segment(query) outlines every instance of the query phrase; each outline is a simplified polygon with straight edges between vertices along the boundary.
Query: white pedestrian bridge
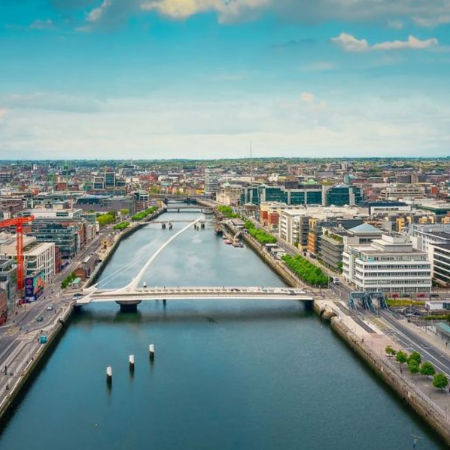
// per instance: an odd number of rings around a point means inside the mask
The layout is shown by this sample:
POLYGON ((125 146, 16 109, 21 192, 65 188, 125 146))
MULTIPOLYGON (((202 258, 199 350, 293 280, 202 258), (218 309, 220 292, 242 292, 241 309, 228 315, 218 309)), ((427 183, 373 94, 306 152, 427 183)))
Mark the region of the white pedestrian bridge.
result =
MULTIPOLYGON (((135 309, 142 301, 169 300, 258 300, 303 301, 312 301, 313 297, 301 289, 282 287, 148 287, 142 279, 151 265, 162 251, 177 237, 202 219, 198 218, 170 237, 148 260, 137 275, 130 283, 120 289, 101 289, 96 285, 86 288, 76 301, 76 306, 80 306, 101 302, 116 302, 124 309, 135 309)), ((122 271, 127 267, 123 266, 118 272, 122 271)), ((107 278, 111 280, 111 275, 107 278)))
POLYGON ((267 300, 294 301, 312 301, 313 297, 301 289, 293 288, 271 287, 156 287, 112 290, 98 289, 94 286, 83 291, 83 297, 76 300, 76 306, 83 306, 91 303, 104 302, 115 302, 125 307, 128 306, 132 307, 144 301, 167 300, 188 300, 192 301, 205 300, 258 300, 262 301, 267 300))

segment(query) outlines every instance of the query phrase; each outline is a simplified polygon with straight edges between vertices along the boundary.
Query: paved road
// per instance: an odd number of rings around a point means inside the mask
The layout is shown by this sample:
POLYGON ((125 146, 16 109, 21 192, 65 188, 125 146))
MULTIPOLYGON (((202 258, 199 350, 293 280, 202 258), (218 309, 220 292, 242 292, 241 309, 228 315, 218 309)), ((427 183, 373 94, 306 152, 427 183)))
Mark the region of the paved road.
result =
POLYGON ((71 273, 87 255, 96 250, 102 237, 112 232, 112 225, 104 229, 90 244, 78 253, 68 266, 63 269, 60 274, 56 275, 50 284, 47 286, 43 295, 38 301, 32 304, 26 304, 17 308, 17 315, 13 315, 7 323, 7 324, 0 328, 0 367, 4 367, 5 363, 14 350, 20 337, 34 330, 42 329, 51 323, 55 315, 55 310, 68 303, 73 294, 69 293, 63 293, 60 288, 61 283, 67 275, 71 273), (49 305, 52 305, 54 309, 50 311, 46 310, 49 305), (43 322, 37 322, 37 318, 43 316, 43 322))
POLYGON ((406 350, 414 350, 420 353, 424 359, 429 361, 434 364, 437 368, 448 376, 450 376, 450 357, 440 351, 408 328, 401 324, 401 321, 395 319, 389 311, 380 311, 380 315, 390 326, 393 332, 393 334, 406 350))

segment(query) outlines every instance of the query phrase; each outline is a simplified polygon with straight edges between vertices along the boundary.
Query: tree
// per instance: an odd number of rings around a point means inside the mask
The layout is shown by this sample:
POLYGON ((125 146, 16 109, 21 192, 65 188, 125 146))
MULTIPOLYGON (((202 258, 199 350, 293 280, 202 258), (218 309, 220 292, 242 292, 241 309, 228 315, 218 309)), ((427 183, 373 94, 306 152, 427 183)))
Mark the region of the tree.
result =
POLYGON ((401 351, 398 351, 396 357, 396 361, 399 362, 400 366, 400 371, 402 371, 402 365, 408 362, 408 356, 405 352, 401 351))
POLYGON ((448 378, 442 373, 437 373, 439 374, 435 374, 433 378, 433 386, 440 389, 443 389, 447 387, 449 383, 448 378))
POLYGON ((421 374, 428 377, 431 376, 435 375, 436 372, 435 371, 434 367, 431 363, 427 362, 425 362, 421 365, 420 370, 420 374, 421 374))
POLYGON ((385 348, 385 351, 389 358, 396 355, 397 352, 389 345, 385 348))
POLYGON ((419 364, 415 359, 411 359, 411 357, 408 362, 408 369, 412 376, 417 373, 418 373, 420 369, 419 364))
POLYGON ((130 214, 130 210, 128 209, 121 209, 120 212, 122 216, 126 216, 130 214))
POLYGON ((414 351, 413 351, 409 357, 408 359, 409 361, 414 360, 420 365, 421 361, 421 356, 418 352, 414 351))

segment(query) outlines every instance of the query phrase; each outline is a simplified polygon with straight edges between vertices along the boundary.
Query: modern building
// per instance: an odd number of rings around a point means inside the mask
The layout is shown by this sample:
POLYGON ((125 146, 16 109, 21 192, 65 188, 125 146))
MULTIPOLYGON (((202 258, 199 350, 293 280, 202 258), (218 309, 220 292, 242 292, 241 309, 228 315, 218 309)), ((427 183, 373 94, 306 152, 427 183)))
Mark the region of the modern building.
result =
POLYGON ((450 285, 450 240, 449 243, 443 244, 438 244, 430 245, 429 250, 430 257, 431 263, 433 280, 438 283, 442 286, 449 287, 450 285))
POLYGON ((323 186, 323 206, 330 206, 332 205, 337 206, 344 206, 346 205, 353 206, 357 205, 362 202, 363 198, 362 189, 356 186, 344 184, 338 184, 333 186, 323 186))
POLYGON ((266 202, 271 202, 284 203, 288 205, 322 205, 322 187, 316 183, 311 183, 309 184, 300 185, 295 189, 289 188, 285 186, 273 186, 265 185, 244 187, 241 196, 241 204, 251 203, 257 205, 266 202))
MULTIPOLYGON (((308 207, 289 209, 281 211, 279 223, 279 232, 280 238, 293 245, 301 244, 304 249, 308 246, 308 235, 310 230, 314 228, 318 222, 330 222, 330 226, 337 226, 348 221, 348 225, 344 228, 353 227, 362 223, 364 216, 359 208, 355 207, 334 207, 308 206, 308 207), (316 219, 312 221, 309 219, 316 219)), ((310 241, 314 238, 311 237, 310 241)), ((319 235, 321 234, 319 229, 319 235)))
POLYGON ((8 316, 8 299, 6 291, 0 287, 0 326, 1 326, 6 323, 8 316))
POLYGON ((205 186, 204 191, 205 195, 212 196, 216 195, 216 194, 219 190, 219 186, 218 175, 217 171, 213 168, 205 168, 205 186))
MULTIPOLYGON (((36 273, 43 273, 43 278, 46 283, 49 283, 53 278, 55 274, 55 245, 53 242, 41 243, 37 241, 36 237, 28 236, 24 236, 24 246, 23 250, 24 260, 26 270, 25 275, 30 276, 36 273)), ((0 247, 0 256, 4 259, 16 260, 17 250, 17 240, 15 235, 10 237, 7 241, 3 241, 0 247)))
POLYGON ((376 291, 398 293, 431 292, 431 266, 427 253, 414 249, 409 236, 397 234, 383 234, 381 238, 373 240, 370 244, 360 245, 347 244, 344 249, 343 258, 343 276, 349 282, 359 291, 376 291))

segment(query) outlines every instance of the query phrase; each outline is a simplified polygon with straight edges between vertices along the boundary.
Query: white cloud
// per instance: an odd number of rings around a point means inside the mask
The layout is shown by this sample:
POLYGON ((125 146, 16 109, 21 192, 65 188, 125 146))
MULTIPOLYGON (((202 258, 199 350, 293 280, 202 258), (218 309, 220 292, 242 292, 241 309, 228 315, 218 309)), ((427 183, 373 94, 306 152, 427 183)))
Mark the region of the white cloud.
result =
POLYGON ((100 20, 104 15, 107 10, 111 7, 111 0, 103 0, 103 1, 100 6, 97 7, 91 10, 87 15, 86 20, 89 22, 96 22, 100 20))
POLYGON ((229 22, 234 20, 238 20, 248 14, 253 10, 258 10, 271 4, 272 0, 236 0, 232 1, 214 0, 152 0, 142 3, 141 8, 147 11, 156 10, 161 14, 176 19, 184 19, 199 13, 211 11, 218 13, 220 22, 229 22))
POLYGON ((41 20, 39 19, 30 24, 30 28, 33 29, 48 29, 53 27, 54 26, 54 22, 50 18, 46 20, 41 20))
POLYGON ((413 21, 419 26, 432 28, 441 25, 449 24, 450 22, 450 15, 438 15, 440 16, 430 17, 418 17, 420 16, 413 17, 413 21))
POLYGON ((373 45, 372 48, 374 50, 388 50, 411 49, 420 50, 439 45, 438 39, 434 38, 423 40, 418 39, 411 35, 410 34, 407 41, 398 41, 400 40, 393 41, 389 41, 373 45))
POLYGON ((335 156, 400 155, 406 152, 412 156, 445 154, 450 145, 448 121, 450 110, 446 95, 434 99, 415 91, 408 98, 386 100, 364 94, 350 98, 344 91, 339 96, 333 95, 333 103, 319 114, 311 114, 311 108, 322 103, 310 92, 303 92, 299 98, 291 100, 272 98, 264 98, 257 102, 250 98, 237 98, 225 101, 175 100, 171 98, 130 98, 110 99, 102 102, 102 108, 97 112, 67 111, 63 114, 58 110, 14 107, 14 114, 2 123, 1 141, 2 155, 12 158, 29 157, 30 152, 36 157, 71 158, 121 158, 125 155, 138 158, 183 157, 211 158, 228 156, 233 157, 245 156, 248 150, 245 142, 253 140, 256 153, 260 156, 335 156))
POLYGON ((341 33, 338 37, 332 38, 331 41, 339 46, 346 51, 353 52, 364 52, 370 49, 367 40, 363 39, 360 40, 349 34, 345 33, 341 33))
POLYGON ((388 41, 371 45, 369 45, 368 41, 364 39, 359 39, 347 33, 341 33, 339 36, 331 39, 332 42, 338 45, 344 50, 348 52, 362 52, 383 50, 387 51, 392 50, 401 50, 405 49, 422 50, 439 45, 437 38, 432 38, 424 40, 421 40, 410 35, 406 41, 402 41, 398 40, 394 41, 388 41))
MULTIPOLYGON (((314 24, 335 21, 361 23, 366 22, 387 24, 399 30, 401 23, 414 19, 419 26, 433 26, 447 23, 450 9, 450 0, 313 0, 158 0, 104 0, 101 4, 92 10, 86 17, 87 22, 94 26, 113 26, 117 24, 126 22, 131 16, 140 14, 150 11, 155 11, 165 16, 178 20, 186 19, 196 14, 212 12, 216 13, 221 23, 228 23, 240 21, 249 21, 261 16, 266 12, 272 13, 290 22, 314 24)), ((52 0, 65 5, 66 9, 86 6, 92 0, 52 0)))

